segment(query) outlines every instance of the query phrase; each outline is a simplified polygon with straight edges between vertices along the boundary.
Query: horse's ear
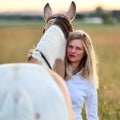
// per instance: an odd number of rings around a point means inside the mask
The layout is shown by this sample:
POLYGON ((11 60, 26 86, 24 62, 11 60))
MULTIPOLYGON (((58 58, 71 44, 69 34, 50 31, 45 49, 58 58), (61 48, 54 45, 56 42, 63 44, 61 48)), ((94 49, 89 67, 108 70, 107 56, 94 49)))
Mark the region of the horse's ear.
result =
POLYGON ((52 10, 49 4, 50 3, 47 3, 44 8, 44 20, 46 21, 52 14, 52 10))
POLYGON ((76 5, 72 0, 72 2, 67 13, 66 12, 66 17, 67 17, 69 21, 73 21, 75 17, 76 13, 76 5))

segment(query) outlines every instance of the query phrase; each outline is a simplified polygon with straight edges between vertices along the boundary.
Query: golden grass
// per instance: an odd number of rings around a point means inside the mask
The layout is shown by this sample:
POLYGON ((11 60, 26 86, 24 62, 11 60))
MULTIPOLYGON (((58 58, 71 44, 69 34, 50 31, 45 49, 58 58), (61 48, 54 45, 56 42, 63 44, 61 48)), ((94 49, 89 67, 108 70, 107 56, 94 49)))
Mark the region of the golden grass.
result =
POLYGON ((42 33, 41 32, 39 29, 35 29, 23 28, 18 28, 14 29, 0 29, 0 51, 2 52, 0 60, 0 63, 18 62, 22 62, 26 60, 26 57, 29 49, 36 45, 39 40, 42 33))
MULTIPOLYGON (((94 27, 91 26, 87 27, 81 24, 79 26, 77 22, 77 26, 75 23, 74 25, 76 29, 82 28, 83 30, 87 31, 91 38, 92 38, 99 62, 98 66, 99 70, 99 82, 100 86, 98 91, 99 103, 99 112, 100 120, 119 120, 120 118, 120 72, 120 29, 113 27, 111 25, 110 29, 105 29, 105 25, 100 28, 94 27)), ((26 27, 6 28, 0 29, 0 52, 1 50, 0 59, 0 63, 22 62, 26 62, 27 54, 29 49, 34 47, 38 42, 42 34, 43 25, 37 25, 33 27, 26 27)))

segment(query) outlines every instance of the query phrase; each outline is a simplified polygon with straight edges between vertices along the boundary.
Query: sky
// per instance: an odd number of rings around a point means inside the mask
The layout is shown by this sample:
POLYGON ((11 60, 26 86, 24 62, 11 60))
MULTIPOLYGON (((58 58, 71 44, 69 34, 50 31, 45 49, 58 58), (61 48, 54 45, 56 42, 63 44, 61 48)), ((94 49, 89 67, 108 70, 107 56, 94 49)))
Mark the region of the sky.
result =
POLYGON ((106 9, 110 10, 111 9, 120 10, 120 0, 0 0, 0 12, 5 12, 22 11, 43 11, 43 9, 46 3, 49 2, 50 5, 53 11, 53 13, 57 13, 59 11, 63 11, 61 12, 67 11, 71 3, 71 1, 74 1, 76 3, 77 11, 84 11, 95 10, 96 6, 100 6, 104 9, 106 10, 106 9))

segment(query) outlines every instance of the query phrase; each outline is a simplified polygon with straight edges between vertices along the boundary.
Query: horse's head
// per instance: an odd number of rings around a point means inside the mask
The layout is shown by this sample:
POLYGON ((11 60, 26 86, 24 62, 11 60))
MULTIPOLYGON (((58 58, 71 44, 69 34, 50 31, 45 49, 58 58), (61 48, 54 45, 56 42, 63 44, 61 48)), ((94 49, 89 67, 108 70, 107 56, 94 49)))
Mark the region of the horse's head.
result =
POLYGON ((66 44, 68 37, 69 32, 73 31, 73 29, 71 23, 74 18, 75 18, 76 10, 76 6, 74 2, 72 2, 67 13, 65 14, 58 14, 52 15, 52 10, 49 4, 47 3, 44 8, 44 19, 46 24, 44 29, 44 33, 33 53, 32 58, 37 64, 38 62, 44 66, 48 66, 47 67, 52 69, 58 73, 59 75, 64 76, 64 63, 65 52, 66 44), (59 68, 58 66, 59 64, 59 68), (61 67, 62 65, 63 67, 61 67))
POLYGON ((52 11, 52 10, 48 2, 47 4, 46 4, 44 8, 44 20, 46 24, 44 29, 44 33, 51 25, 55 24, 55 22, 59 20, 60 21, 61 21, 65 24, 67 25, 65 26, 68 26, 69 31, 73 31, 72 30, 71 22, 74 20, 76 13, 76 6, 74 2, 72 1, 71 5, 70 6, 68 11, 64 14, 54 14, 53 16, 52 11))

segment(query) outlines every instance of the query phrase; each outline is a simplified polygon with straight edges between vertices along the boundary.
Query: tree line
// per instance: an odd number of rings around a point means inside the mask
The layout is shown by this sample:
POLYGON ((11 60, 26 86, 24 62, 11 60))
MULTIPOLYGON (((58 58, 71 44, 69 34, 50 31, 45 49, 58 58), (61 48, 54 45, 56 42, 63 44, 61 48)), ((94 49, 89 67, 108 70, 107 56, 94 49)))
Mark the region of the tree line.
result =
MULTIPOLYGON (((101 8, 102 7, 97 7, 95 11, 90 12, 78 13, 76 14, 76 18, 74 19, 80 20, 84 20, 84 18, 91 18, 98 17, 102 19, 104 24, 109 24, 120 23, 120 10, 116 10, 106 11, 101 8)), ((34 20, 38 21, 43 20, 43 17, 40 15, 32 15, 28 14, 30 15, 25 14, 27 15, 17 14, 0 14, 0 20, 34 20)))

